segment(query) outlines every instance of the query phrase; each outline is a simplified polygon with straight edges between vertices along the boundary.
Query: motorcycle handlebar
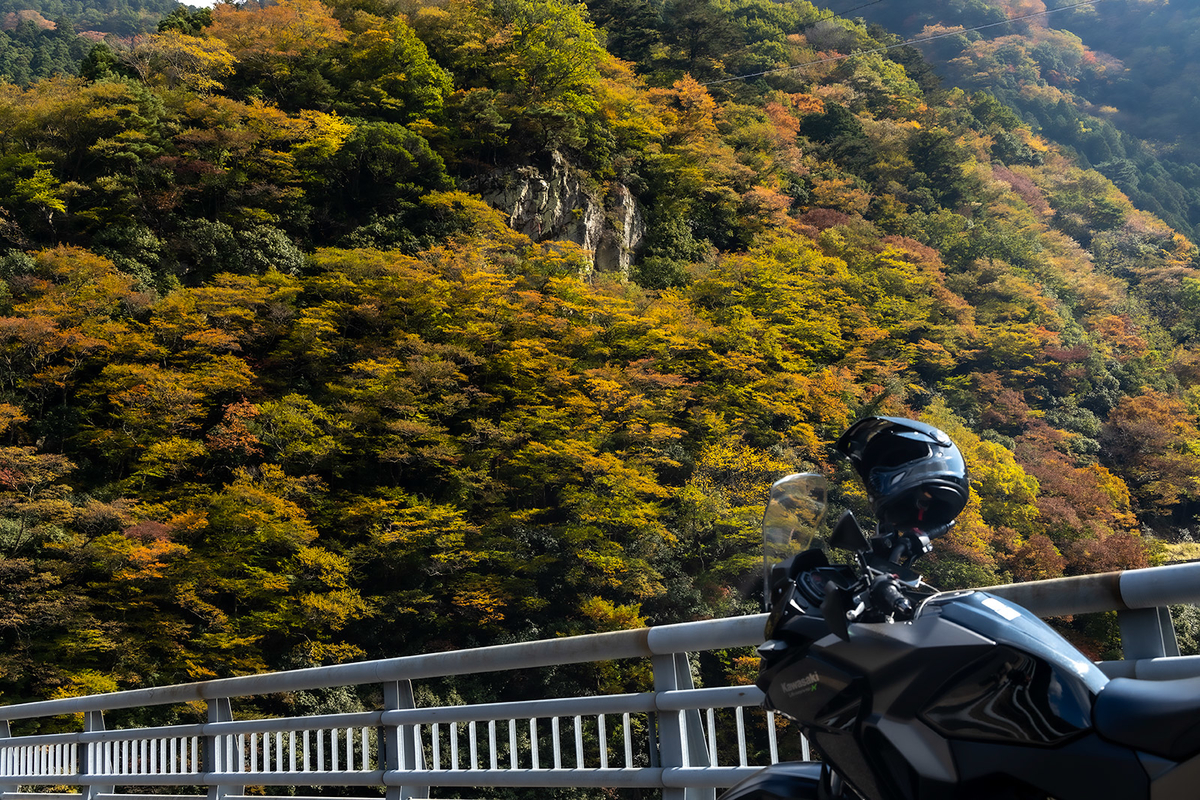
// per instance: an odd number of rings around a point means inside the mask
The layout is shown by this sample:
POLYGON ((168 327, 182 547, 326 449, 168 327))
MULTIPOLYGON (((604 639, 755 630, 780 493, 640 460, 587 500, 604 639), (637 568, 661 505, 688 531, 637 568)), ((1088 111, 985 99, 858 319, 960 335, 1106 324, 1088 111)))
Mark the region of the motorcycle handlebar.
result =
POLYGON ((953 520, 945 524, 931 529, 924 532, 925 536, 931 541, 932 541, 945 535, 955 526, 955 522, 953 520))
POLYGON ((911 613, 913 609, 912 603, 908 598, 897 586, 893 576, 878 578, 871 593, 878 606, 889 610, 896 615, 905 616, 911 613))

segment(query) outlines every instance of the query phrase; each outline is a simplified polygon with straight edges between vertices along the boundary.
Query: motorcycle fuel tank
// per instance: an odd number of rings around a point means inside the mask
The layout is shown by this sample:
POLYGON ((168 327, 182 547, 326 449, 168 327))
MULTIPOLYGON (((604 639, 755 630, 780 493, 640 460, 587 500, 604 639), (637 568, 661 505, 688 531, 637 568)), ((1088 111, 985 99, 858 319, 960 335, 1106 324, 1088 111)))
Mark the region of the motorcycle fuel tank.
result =
POLYGON ((1096 694, 1107 680, 1103 673, 1045 623, 1021 609, 983 592, 964 592, 932 598, 921 611, 922 618, 934 614, 996 641, 996 647, 958 672, 923 708, 920 717, 948 738, 1039 746, 1055 746, 1091 730, 1091 709, 1096 694))
POLYGON ((987 593, 978 590, 937 594, 924 603, 917 613, 916 619, 931 614, 935 614, 994 641, 1047 662, 1071 678, 1073 682, 1083 685, 1092 697, 1099 692, 1109 680, 1098 667, 1046 623, 1026 610, 987 593))

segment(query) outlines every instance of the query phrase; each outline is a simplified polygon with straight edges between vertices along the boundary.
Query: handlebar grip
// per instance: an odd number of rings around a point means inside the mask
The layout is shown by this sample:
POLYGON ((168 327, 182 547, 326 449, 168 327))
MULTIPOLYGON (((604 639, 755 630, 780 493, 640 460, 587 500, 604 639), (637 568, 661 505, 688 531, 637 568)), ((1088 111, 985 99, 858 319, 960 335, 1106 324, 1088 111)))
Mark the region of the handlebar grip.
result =
POLYGON ((951 529, 955 528, 956 520, 951 520, 951 521, 943 525, 925 531, 925 534, 930 541, 937 539, 947 534, 951 529))
POLYGON ((889 579, 879 587, 879 599, 883 605, 890 609, 895 613, 904 615, 912 612, 912 603, 889 579))

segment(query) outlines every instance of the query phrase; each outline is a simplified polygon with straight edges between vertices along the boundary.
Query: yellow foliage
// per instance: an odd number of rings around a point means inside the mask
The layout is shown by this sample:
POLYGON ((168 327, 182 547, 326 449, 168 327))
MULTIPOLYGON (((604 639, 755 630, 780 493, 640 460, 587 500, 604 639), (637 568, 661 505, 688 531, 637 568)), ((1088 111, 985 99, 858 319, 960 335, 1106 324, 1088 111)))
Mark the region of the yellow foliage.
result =
POLYGON ((341 589, 346 587, 346 582, 350 567, 349 561, 345 557, 320 547, 303 546, 297 551, 294 558, 302 572, 311 576, 322 584, 331 588, 341 589))
POLYGON ((30 419, 19 407, 6 403, 0 403, 0 433, 7 432, 13 425, 26 422, 30 419))
POLYGON ((729 685, 734 686, 742 685, 747 686, 754 685, 757 679, 761 660, 756 656, 738 656, 733 658, 732 662, 726 672, 729 685))
POLYGON ((757 506, 765 504, 772 476, 778 476, 794 470, 794 465, 782 460, 768 452, 754 448, 736 440, 721 439, 705 448, 697 460, 695 474, 724 489, 737 501, 757 506))
POLYGON ((583 615, 595 623, 597 631, 601 632, 632 629, 645 627, 647 622, 640 612, 640 604, 619 605, 598 596, 594 596, 584 599, 581 604, 580 610, 583 615))
POLYGON ((213 8, 213 24, 204 30, 206 35, 221 40, 239 60, 258 60, 276 58, 292 58, 317 52, 327 47, 347 40, 347 35, 333 15, 330 9, 318 0, 277 0, 271 3, 249 0, 243 4, 220 3, 213 8))
MULTIPOLYGON (((112 693, 121 690, 120 686, 112 675, 89 669, 77 671, 66 674, 66 683, 54 688, 50 694, 49 700, 88 696, 112 693)), ((83 727, 83 712, 72 715, 76 726, 83 727)))
POLYGON ((487 625, 501 623, 505 618, 505 609, 508 603, 497 591, 485 586, 478 586, 474 588, 461 590, 454 595, 454 605, 480 624, 487 625))
POLYGON ((599 109, 620 144, 627 147, 646 147, 655 142, 659 142, 667 134, 667 125, 660 108, 655 106, 633 71, 632 65, 610 57, 601 63, 601 76, 595 87, 599 109))
POLYGON ((476 243, 487 243, 489 248, 504 249, 528 246, 529 239, 513 230, 502 213, 477 196, 460 191, 436 191, 423 194, 419 202, 425 212, 431 215, 434 220, 442 226, 462 230, 464 234, 473 238, 476 243))
POLYGON ((1164 543, 1166 559, 1166 563, 1180 563, 1185 562, 1200 561, 1200 542, 1181 542, 1177 543, 1164 543))
POLYGON ((190 461, 204 455, 207 451, 203 443, 199 441, 175 436, 162 440, 153 442, 147 449, 134 472, 133 477, 145 479, 150 478, 177 477, 190 461))
POLYGON ((356 589, 337 589, 319 593, 310 592, 301 594, 298 599, 301 612, 306 622, 322 630, 335 631, 341 630, 351 621, 364 618, 369 615, 370 608, 356 589))
POLYGON ((203 93, 221 90, 223 86, 222 80, 234 73, 235 58, 219 39, 191 36, 172 29, 151 36, 135 38, 132 47, 123 54, 125 62, 135 70, 144 83, 162 83, 170 88, 181 87, 203 93))
POLYGON ((1129 526, 1135 522, 1131 508, 1132 504, 1132 498, 1126 482, 1106 468, 1098 464, 1091 464, 1085 468, 1094 474, 1098 488, 1110 498, 1113 508, 1122 513, 1129 526))
POLYGON ((352 125, 336 115, 310 110, 302 110, 297 114, 303 125, 298 137, 298 141, 293 151, 296 156, 318 162, 330 158, 340 149, 354 129, 352 125))
POLYGON ((347 643, 331 643, 312 641, 307 641, 295 649, 309 662, 321 664, 332 664, 345 663, 362 659, 366 654, 363 649, 355 645, 347 643))
POLYGON ((858 188, 852 178, 847 177, 817 179, 814 183, 812 194, 814 206, 831 208, 854 214, 861 214, 866 211, 872 198, 869 193, 858 188))
POLYGON ((185 535, 197 533, 202 530, 208 523, 208 517, 204 511, 196 509, 189 509, 171 517, 167 523, 169 527, 185 535))

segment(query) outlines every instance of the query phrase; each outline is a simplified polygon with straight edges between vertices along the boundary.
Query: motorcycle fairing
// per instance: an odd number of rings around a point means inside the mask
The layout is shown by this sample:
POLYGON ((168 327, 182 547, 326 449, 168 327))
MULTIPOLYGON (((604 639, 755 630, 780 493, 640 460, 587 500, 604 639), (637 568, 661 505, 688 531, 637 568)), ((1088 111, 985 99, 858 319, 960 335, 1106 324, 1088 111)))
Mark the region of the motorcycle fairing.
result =
POLYGON ((1195 800, 1200 786, 1200 754, 1178 764, 1154 756, 1138 755, 1152 777, 1149 800, 1195 800))
POLYGON ((721 796, 721 800, 821 800, 820 788, 823 765, 816 762, 783 762, 769 766, 741 781, 721 796))
POLYGON ((1040 619, 1024 609, 985 592, 977 591, 939 593, 926 601, 918 611, 915 620, 929 614, 939 614, 945 618, 992 640, 1043 659, 1065 672, 1076 675, 1094 697, 1109 682, 1108 677, 1056 631, 1040 619))
POLYGON ((867 760, 867 755, 854 733, 847 731, 834 731, 814 730, 809 734, 809 741, 813 748, 823 756, 861 797, 870 798, 892 797, 892 794, 885 794, 877 781, 877 772, 867 760))
MULTIPOLYGON (((1200 754, 1180 762, 1145 753, 1140 751, 1137 756, 1150 778, 1149 800, 1194 800, 1200 792, 1200 754)), ((1132 795, 1128 797, 1143 797, 1147 795, 1132 795)))
POLYGON ((926 780, 950 784, 957 782, 958 776, 949 742, 918 720, 899 721, 883 717, 872 722, 875 728, 915 772, 926 780))
POLYGON ((810 656, 775 675, 768 688, 766 703, 769 708, 785 708, 788 715, 805 720, 811 726, 831 730, 846 731, 858 720, 862 699, 862 682, 857 676, 835 666, 823 659, 810 656))
MULTIPOLYGON (((1093 735, 1073 740, 1056 748, 1007 745, 991 742, 955 740, 951 744, 962 782, 954 798, 973 798, 972 787, 984 786, 1008 780, 1040 790, 1039 798, 1094 798, 1098 800, 1134 800, 1150 797, 1150 781, 1136 754, 1131 750, 1110 744, 1093 735)), ((1188 796, 1194 800, 1194 791, 1188 796)))
POLYGON ((985 592, 971 591, 929 595, 893 567, 907 562, 895 549, 882 553, 864 539, 856 565, 830 566, 821 553, 801 554, 768 570, 774 602, 757 684, 766 694, 766 706, 798 720, 827 767, 818 782, 816 765, 797 764, 797 780, 767 771, 731 791, 729 800, 850 797, 893 800, 1192 800, 1200 796, 1200 709, 1200 678, 1164 687, 1142 682, 1112 682, 1069 643, 1030 612, 985 592))
POLYGON ((947 737, 1006 742, 1022 741, 1031 745, 1053 746, 1085 733, 1091 728, 1091 698, 1078 683, 1067 678, 1051 663, 1005 646, 999 646, 949 681, 949 685, 922 710, 922 718, 947 737))
MULTIPOLYGON (((766 649, 759 684, 767 693, 767 705, 803 721, 814 747, 862 796, 895 800, 977 800, 1007 786, 997 797, 1039 797, 1033 786, 1053 796, 1069 762, 1071 775, 1086 771, 1089 758, 1102 765, 1085 778, 1097 798, 1149 797, 1149 777, 1132 750, 1101 740, 1092 729, 1090 710, 1097 688, 1108 679, 1035 616, 979 591, 938 595, 926 601, 914 621, 906 623, 857 623, 850 626, 848 641, 833 635, 821 636, 815 609, 788 618, 776 632, 791 639, 785 647, 766 649)), ((1057 796, 1089 796, 1072 790, 1057 796)))

